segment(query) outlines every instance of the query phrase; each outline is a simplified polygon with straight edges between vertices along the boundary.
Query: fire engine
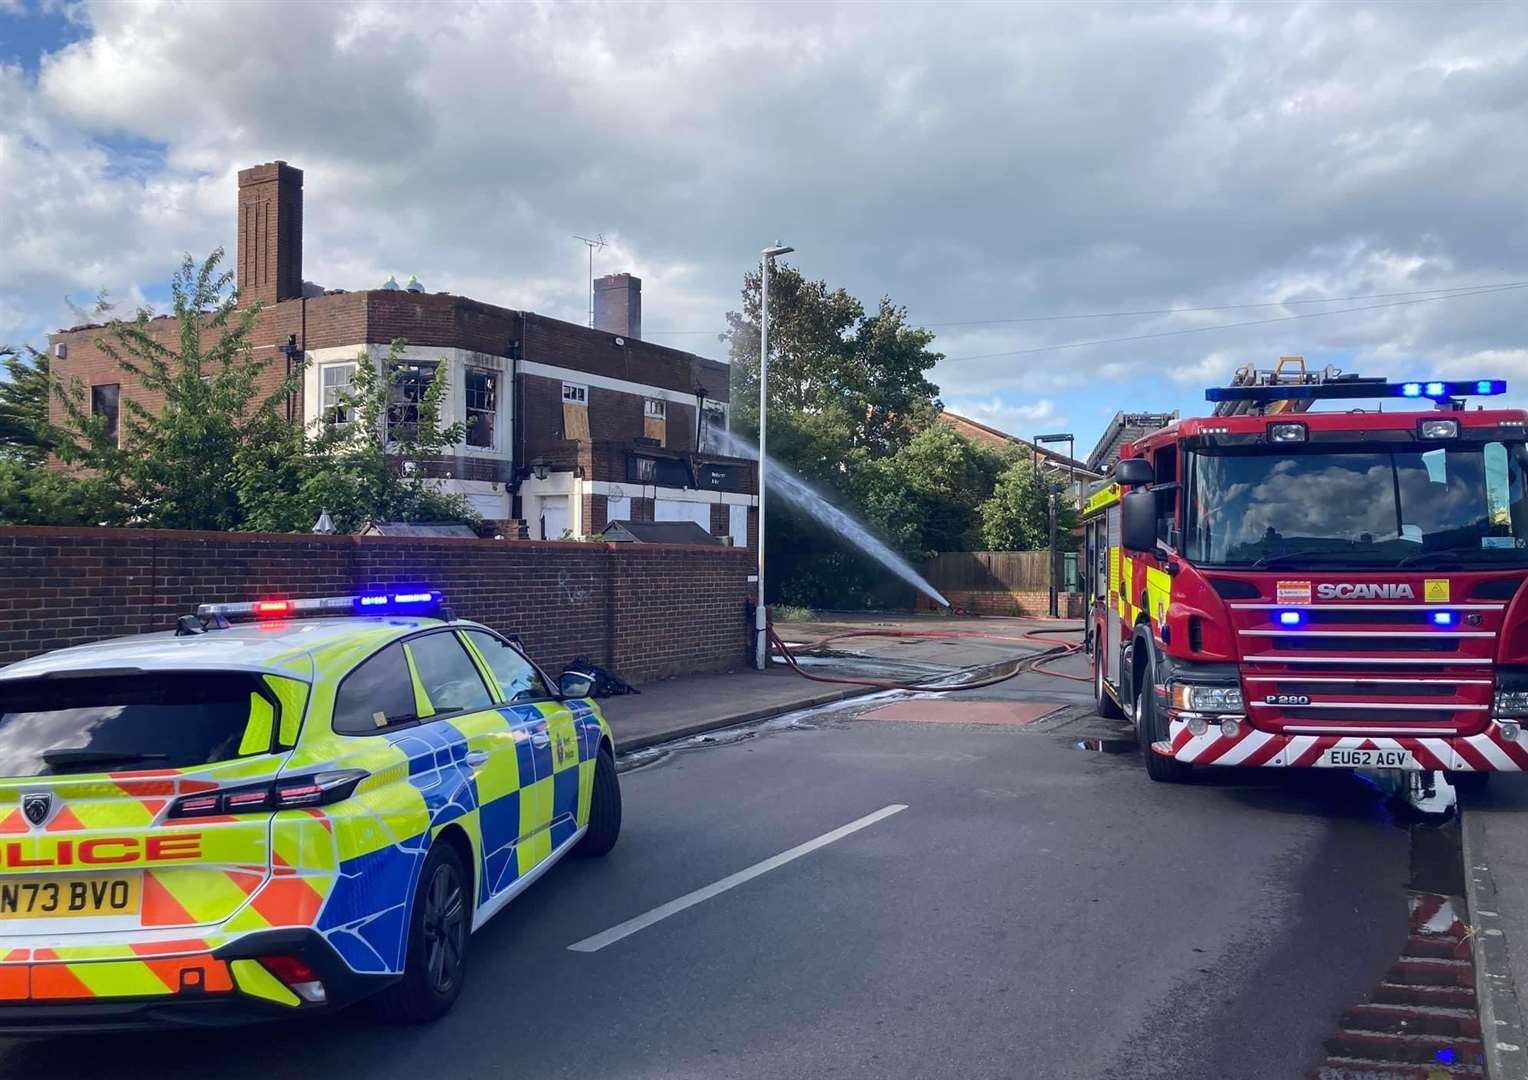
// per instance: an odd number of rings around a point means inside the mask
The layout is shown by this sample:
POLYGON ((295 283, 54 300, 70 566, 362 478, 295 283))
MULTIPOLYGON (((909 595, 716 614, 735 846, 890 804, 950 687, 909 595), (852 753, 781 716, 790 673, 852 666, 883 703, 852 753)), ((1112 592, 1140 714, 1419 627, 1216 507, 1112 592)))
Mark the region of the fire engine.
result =
POLYGON ((1466 406, 1467 398, 1501 396, 1506 384, 1492 379, 1395 381, 1307 371, 1239 372, 1235 385, 1207 390, 1213 416, 1175 420, 1124 445, 1111 474, 1084 506, 1090 648, 1098 709, 1133 722, 1153 781, 1184 782, 1201 766, 1368 769, 1424 810, 1448 809, 1456 786, 1481 785, 1493 771, 1528 770, 1528 588, 1528 454, 1524 412, 1466 406), (1311 412, 1317 402, 1379 400, 1379 407, 1311 412))

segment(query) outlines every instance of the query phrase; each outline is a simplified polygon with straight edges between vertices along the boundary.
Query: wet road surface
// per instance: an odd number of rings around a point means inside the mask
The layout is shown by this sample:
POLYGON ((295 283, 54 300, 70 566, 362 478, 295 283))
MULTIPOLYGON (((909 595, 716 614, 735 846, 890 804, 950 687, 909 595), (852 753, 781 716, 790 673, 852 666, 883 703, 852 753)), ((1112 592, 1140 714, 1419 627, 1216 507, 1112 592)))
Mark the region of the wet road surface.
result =
MULTIPOLYGON (((1408 840, 1369 785, 1343 774, 1225 773, 1185 788, 1150 783, 1136 754, 1078 750, 1078 740, 1118 738, 1119 726, 1076 707, 1024 726, 857 719, 874 701, 817 714, 806 728, 779 725, 658 758, 623 775, 627 822, 620 844, 605 860, 563 863, 473 938, 467 989, 453 1014, 429 1029, 388 1030, 357 1011, 318 1023, 218 1032, 151 1033, 0 1043, 0 1077, 118 1074, 128 1064, 164 1077, 361 1076, 871 1077, 1286 1078, 1308 1074, 1343 1011, 1372 989, 1405 940, 1408 840), (643 924, 590 952, 569 949, 630 922, 643 924), (663 905, 694 894, 663 918, 663 905)), ((1007 693, 1029 698, 1034 688, 1015 683, 1007 693)))

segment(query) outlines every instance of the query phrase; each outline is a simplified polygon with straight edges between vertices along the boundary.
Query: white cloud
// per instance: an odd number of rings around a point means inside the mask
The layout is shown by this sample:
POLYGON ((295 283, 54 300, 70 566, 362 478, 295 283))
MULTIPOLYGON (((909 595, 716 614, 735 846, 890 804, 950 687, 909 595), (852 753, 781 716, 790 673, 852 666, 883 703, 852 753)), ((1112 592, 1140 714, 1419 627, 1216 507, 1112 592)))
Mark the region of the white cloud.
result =
MULTIPOLYGON (((182 253, 232 245, 235 171, 279 157, 306 170, 306 276, 331 287, 361 288, 415 272, 428 286, 580 320, 586 304, 586 252, 570 234, 602 231, 615 242, 597 258, 597 273, 629 268, 644 278, 645 323, 654 329, 717 330, 760 246, 779 237, 799 248, 794 264, 869 301, 885 293, 937 328, 945 399, 983 403, 1007 424, 1060 423, 1129 405, 1169 409, 1240 365, 1295 354, 1380 374, 1520 363, 1523 291, 1161 337, 1149 335, 1314 312, 1313 305, 1001 324, 989 320, 1355 296, 1528 278, 1527 161, 1519 136, 1528 120, 1528 9, 1496 5, 1035 5, 965 8, 956 20, 941 5, 430 5, 358 3, 90 4, 78 9, 89 33, 42 63, 35 83, 18 68, 0 72, 0 339, 32 335, 69 320, 61 295, 161 287, 182 253), (1039 353, 1059 344, 1141 336, 1141 340, 1039 353)), ((695 334, 660 339, 717 354, 713 338, 695 334)))
POLYGON ((945 400, 945 407, 949 411, 1024 438, 1031 438, 1037 426, 1049 428, 1066 426, 1068 418, 1059 414, 1055 402, 1044 399, 1016 406, 994 396, 986 400, 957 398, 945 400))

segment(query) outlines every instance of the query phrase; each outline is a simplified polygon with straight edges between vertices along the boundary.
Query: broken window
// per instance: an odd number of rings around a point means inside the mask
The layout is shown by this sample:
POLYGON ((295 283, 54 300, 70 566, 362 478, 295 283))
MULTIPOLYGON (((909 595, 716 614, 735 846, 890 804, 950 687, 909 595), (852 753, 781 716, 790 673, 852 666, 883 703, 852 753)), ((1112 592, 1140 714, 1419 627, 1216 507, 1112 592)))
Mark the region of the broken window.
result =
POLYGON ((418 437, 419 407, 434 379, 437 366, 435 362, 406 362, 395 368, 389 399, 387 426, 389 442, 416 442, 418 437))
POLYGON ((469 368, 466 373, 465 400, 467 429, 466 440, 468 446, 492 449, 496 447, 495 436, 497 409, 497 395, 498 373, 485 369, 469 368))

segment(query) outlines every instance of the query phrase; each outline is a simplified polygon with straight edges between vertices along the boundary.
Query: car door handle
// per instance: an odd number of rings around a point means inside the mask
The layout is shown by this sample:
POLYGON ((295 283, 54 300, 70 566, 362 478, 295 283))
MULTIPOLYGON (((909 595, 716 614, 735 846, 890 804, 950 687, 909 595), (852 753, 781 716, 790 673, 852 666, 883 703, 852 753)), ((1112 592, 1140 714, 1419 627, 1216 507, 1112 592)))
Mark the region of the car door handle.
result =
POLYGON ((465 763, 471 767, 476 768, 485 765, 488 761, 490 756, 488 752, 484 750, 471 750, 465 756, 465 763))

